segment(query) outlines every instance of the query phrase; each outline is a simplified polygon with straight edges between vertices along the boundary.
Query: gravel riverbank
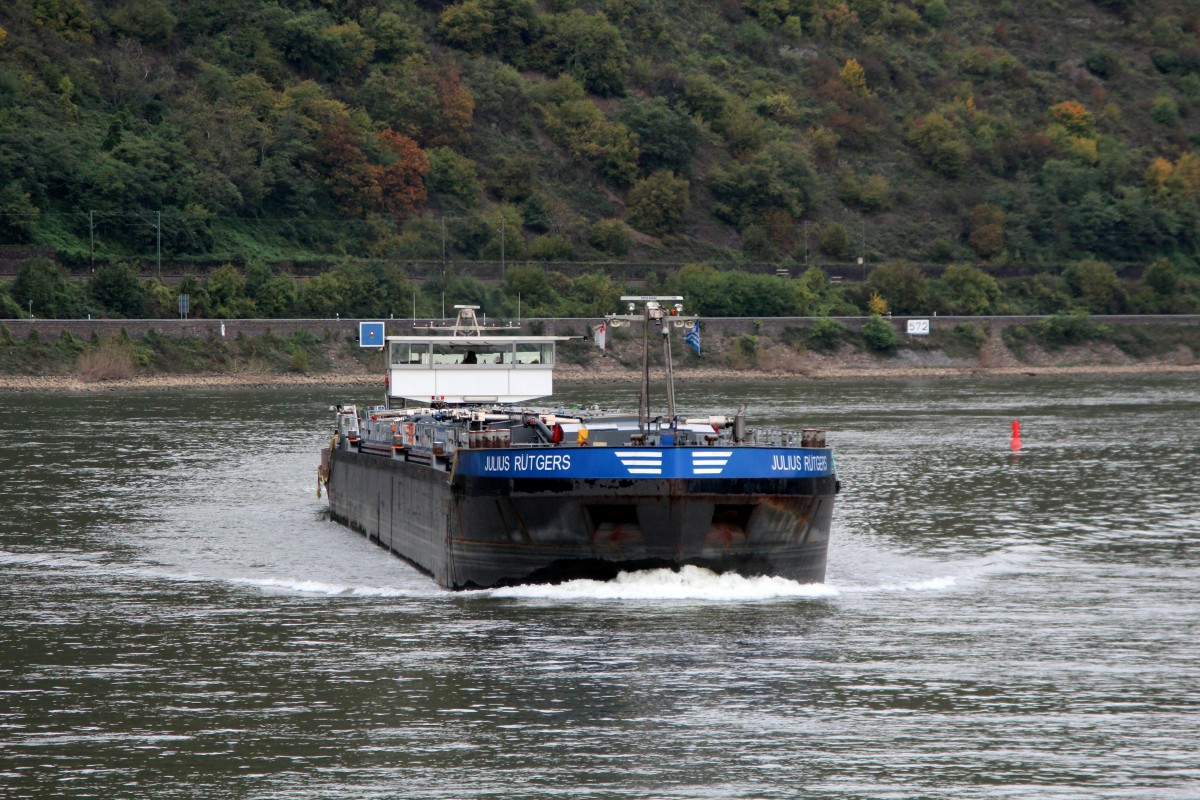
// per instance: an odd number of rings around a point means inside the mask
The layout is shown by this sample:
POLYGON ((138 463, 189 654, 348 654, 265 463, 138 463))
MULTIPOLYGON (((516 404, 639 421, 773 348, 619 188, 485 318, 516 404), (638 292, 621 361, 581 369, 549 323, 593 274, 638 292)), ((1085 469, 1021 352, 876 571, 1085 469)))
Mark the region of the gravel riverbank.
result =
MULTIPOLYGON (((1154 363, 1119 364, 986 366, 836 365, 815 366, 801 371, 778 369, 771 370, 710 368, 678 370, 677 377, 680 382, 747 380, 903 379, 1026 376, 1162 374, 1171 373, 1200 374, 1200 364, 1154 363)), ((381 385, 381 376, 372 374, 322 373, 318 374, 236 372, 219 374, 144 375, 128 379, 88 382, 71 375, 51 376, 0 376, 0 392, 110 392, 152 389, 242 389, 309 386, 336 387, 377 387, 381 385)), ((556 371, 556 381, 565 384, 626 382, 636 383, 638 372, 615 365, 582 367, 562 364, 556 371)))

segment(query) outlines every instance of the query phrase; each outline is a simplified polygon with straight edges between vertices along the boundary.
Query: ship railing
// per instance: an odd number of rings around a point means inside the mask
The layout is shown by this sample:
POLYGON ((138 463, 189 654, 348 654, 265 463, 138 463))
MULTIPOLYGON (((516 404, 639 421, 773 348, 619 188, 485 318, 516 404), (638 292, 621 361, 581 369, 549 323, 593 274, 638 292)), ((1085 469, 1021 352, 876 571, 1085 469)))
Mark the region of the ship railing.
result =
POLYGON ((811 428, 807 428, 799 431, 786 429, 758 429, 748 430, 745 444, 753 445, 787 447, 825 448, 825 430, 811 428))

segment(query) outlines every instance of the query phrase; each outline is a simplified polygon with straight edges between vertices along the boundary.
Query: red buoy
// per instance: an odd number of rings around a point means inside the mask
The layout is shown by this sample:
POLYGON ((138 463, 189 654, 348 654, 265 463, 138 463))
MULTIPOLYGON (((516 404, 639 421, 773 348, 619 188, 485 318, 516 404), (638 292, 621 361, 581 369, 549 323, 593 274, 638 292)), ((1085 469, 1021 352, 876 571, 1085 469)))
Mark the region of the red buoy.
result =
POLYGON ((1020 435, 1020 420, 1012 420, 1012 437, 1010 445, 1012 450, 1015 451, 1020 450, 1022 446, 1020 435))

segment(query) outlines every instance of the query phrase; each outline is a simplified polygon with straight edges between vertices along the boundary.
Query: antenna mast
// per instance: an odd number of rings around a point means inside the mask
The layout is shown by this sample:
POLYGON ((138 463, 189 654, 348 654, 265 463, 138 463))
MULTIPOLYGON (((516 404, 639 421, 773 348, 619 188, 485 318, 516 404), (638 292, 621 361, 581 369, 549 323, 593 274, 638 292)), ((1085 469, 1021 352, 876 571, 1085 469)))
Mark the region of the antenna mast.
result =
POLYGON ((613 329, 639 321, 643 323, 642 371, 639 398, 639 433, 645 434, 649 421, 649 387, 650 381, 649 358, 649 336, 651 324, 661 329, 666 375, 666 393, 668 417, 673 419, 675 415, 674 378, 669 334, 671 326, 682 327, 696 322, 697 317, 683 315, 683 296, 621 296, 620 301, 627 304, 627 314, 607 315, 605 320, 613 329))

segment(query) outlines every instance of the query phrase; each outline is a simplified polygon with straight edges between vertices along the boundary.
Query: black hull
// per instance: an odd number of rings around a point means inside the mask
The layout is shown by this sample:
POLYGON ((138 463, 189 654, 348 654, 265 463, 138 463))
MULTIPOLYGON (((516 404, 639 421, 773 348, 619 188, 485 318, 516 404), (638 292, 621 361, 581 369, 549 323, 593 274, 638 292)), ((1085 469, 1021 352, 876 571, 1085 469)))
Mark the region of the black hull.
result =
POLYGON ((813 478, 544 479, 457 477, 429 466, 340 449, 334 452, 328 487, 332 519, 361 532, 428 573, 444 588, 461 589, 589 577, 607 578, 627 569, 692 565, 749 576, 775 575, 806 583, 823 582, 836 482, 832 476, 813 478))

